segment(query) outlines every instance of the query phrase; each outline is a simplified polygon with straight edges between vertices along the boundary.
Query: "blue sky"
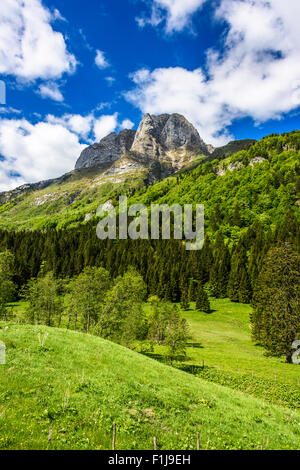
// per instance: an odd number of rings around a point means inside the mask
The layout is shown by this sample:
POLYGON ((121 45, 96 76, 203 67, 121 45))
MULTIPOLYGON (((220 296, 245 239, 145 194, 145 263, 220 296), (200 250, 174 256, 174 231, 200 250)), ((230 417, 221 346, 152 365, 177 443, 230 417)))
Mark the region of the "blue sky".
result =
POLYGON ((178 112, 185 115, 197 128, 204 141, 219 146, 233 139, 258 138, 270 133, 299 129, 300 114, 300 34, 298 23, 300 4, 297 0, 197 0, 52 0, 1 0, 0 23, 0 79, 6 83, 7 96, 6 105, 0 106, 0 190, 10 189, 21 184, 54 177, 72 169, 82 149, 87 145, 104 137, 107 133, 130 127, 136 128, 144 113, 178 112))

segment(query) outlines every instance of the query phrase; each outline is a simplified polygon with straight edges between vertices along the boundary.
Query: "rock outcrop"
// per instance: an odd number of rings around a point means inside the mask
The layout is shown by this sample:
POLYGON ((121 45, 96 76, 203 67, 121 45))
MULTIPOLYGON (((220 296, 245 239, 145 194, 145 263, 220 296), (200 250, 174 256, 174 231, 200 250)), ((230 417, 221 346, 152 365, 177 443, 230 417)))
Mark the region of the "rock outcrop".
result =
POLYGON ((89 168, 91 167, 100 166, 103 164, 112 163, 118 159, 124 154, 130 150, 132 146, 136 131, 132 130, 124 130, 117 134, 114 132, 105 137, 98 143, 96 143, 84 149, 76 163, 75 169, 89 168))
POLYGON ((178 114, 163 114, 158 116, 146 114, 140 124, 137 131, 131 130, 123 130, 119 134, 113 133, 83 151, 76 164, 75 169, 95 167, 100 167, 105 164, 112 165, 111 172, 115 174, 119 171, 124 173, 124 168, 120 168, 115 163, 126 155, 127 160, 134 160, 133 165, 129 161, 128 168, 141 167, 148 168, 150 173, 155 167, 155 177, 165 176, 173 173, 192 161, 196 154, 209 155, 211 150, 204 142, 195 128, 186 118, 178 114))
POLYGON ((170 151, 184 148, 190 150, 202 151, 206 156, 209 153, 206 145, 193 125, 182 116, 178 114, 169 115, 165 114, 157 116, 146 114, 140 124, 134 139, 133 145, 131 150, 143 156, 149 157, 154 159, 158 159, 164 157, 170 151))

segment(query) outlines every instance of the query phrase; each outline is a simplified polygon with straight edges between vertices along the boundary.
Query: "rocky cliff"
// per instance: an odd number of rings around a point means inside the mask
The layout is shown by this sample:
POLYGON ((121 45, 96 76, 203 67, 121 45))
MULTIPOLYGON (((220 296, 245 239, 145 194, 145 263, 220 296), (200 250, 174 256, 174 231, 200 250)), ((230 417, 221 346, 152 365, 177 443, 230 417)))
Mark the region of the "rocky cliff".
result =
POLYGON ((89 168, 108 163, 112 163, 131 149, 135 137, 136 131, 132 130, 123 130, 118 135, 114 132, 105 137, 98 143, 96 143, 84 149, 76 163, 75 169, 89 168))
POLYGON ((121 172, 125 172, 127 168, 124 164, 124 155, 128 166, 128 171, 134 171, 135 166, 148 168, 154 179, 173 173, 194 160, 196 155, 210 155, 211 147, 206 145, 193 125, 184 117, 178 114, 163 114, 158 116, 146 114, 140 124, 137 131, 131 130, 123 130, 119 134, 113 133, 83 151, 76 164, 75 169, 98 167, 104 164, 111 164, 112 168, 107 172, 117 174, 122 161, 121 172))

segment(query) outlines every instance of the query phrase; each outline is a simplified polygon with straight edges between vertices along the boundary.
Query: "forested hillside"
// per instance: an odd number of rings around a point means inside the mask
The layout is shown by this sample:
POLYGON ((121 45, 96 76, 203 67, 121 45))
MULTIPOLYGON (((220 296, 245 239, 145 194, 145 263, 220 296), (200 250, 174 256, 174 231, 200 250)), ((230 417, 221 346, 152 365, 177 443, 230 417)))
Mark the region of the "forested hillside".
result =
MULTIPOLYGON (((235 301, 247 302, 251 301, 254 284, 261 267, 263 257, 269 248, 279 242, 290 242, 299 252, 300 156, 300 132, 268 136, 245 151, 241 151, 220 162, 216 160, 202 164, 192 171, 169 178, 150 186, 139 189, 128 188, 129 205, 138 202, 148 206, 152 203, 204 203, 206 213, 206 238, 204 250, 187 253, 183 241, 113 240, 100 241, 96 236, 97 217, 68 230, 51 229, 39 231, 12 231, 2 230, 0 234, 0 249, 8 248, 15 254, 16 266, 15 280, 20 287, 32 277, 37 276, 42 262, 58 276, 71 277, 81 272, 84 267, 89 265, 102 266, 109 270, 114 277, 125 272, 129 265, 136 267, 147 283, 149 294, 154 293, 163 298, 174 301, 179 301, 188 288, 191 280, 207 283, 210 293, 218 297, 229 297, 235 301)), ((118 192, 116 189, 110 200, 117 206, 118 192)), ((45 213, 45 226, 49 225, 45 213)))

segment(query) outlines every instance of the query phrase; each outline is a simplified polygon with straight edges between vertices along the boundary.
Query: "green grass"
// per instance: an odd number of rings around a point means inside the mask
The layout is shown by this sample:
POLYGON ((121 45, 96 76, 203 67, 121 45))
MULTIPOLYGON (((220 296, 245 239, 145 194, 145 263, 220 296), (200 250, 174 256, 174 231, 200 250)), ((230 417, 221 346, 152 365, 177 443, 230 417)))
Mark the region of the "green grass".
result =
MULTIPOLYGON (((192 303, 189 311, 181 311, 182 315, 186 318, 189 324, 192 338, 187 349, 187 356, 182 364, 176 364, 180 368, 208 381, 217 383, 262 399, 271 403, 275 403, 295 409, 300 409, 300 366, 285 363, 285 358, 267 357, 263 348, 256 345, 251 339, 250 318, 251 309, 249 305, 234 303, 226 299, 210 299, 212 312, 208 314, 196 311, 192 303)), ((147 354, 161 361, 167 362, 166 356, 167 352, 164 346, 155 346, 153 354, 147 354)), ((150 309, 148 305, 146 311, 150 309)))
POLYGON ((267 449, 299 449, 300 437, 300 412, 266 403, 225 387, 210 383, 99 338, 76 332, 26 325, 1 324, 0 339, 7 345, 7 364, 0 366, 0 449, 111 449, 112 423, 117 422, 117 449, 151 449, 153 435, 157 437, 158 449, 195 449, 196 431, 200 431, 202 449, 267 449), (43 347, 39 342, 38 335, 43 339, 47 332, 48 336, 43 347), (53 430, 52 442, 48 444, 48 435, 50 426, 53 430))
POLYGON ((45 188, 26 191, 14 197, 10 203, 0 204, 0 225, 1 229, 16 230, 24 229, 29 230, 55 228, 61 229, 74 227, 84 222, 85 215, 89 213, 95 213, 99 205, 120 194, 126 193, 127 190, 143 186, 144 172, 140 171, 133 174, 124 174, 118 178, 103 175, 103 170, 96 168, 91 168, 73 172, 57 180, 45 188))
POLYGON ((192 309, 186 312, 182 312, 183 316, 188 320, 195 342, 200 342, 201 348, 190 348, 188 352, 190 358, 189 363, 201 365, 204 359, 206 365, 224 371, 236 373, 243 373, 269 379, 297 385, 300 374, 300 367, 285 363, 285 358, 266 357, 264 349, 256 345, 251 338, 250 315, 252 310, 250 305, 234 303, 227 299, 211 299, 211 305, 212 313, 206 314, 192 309))

